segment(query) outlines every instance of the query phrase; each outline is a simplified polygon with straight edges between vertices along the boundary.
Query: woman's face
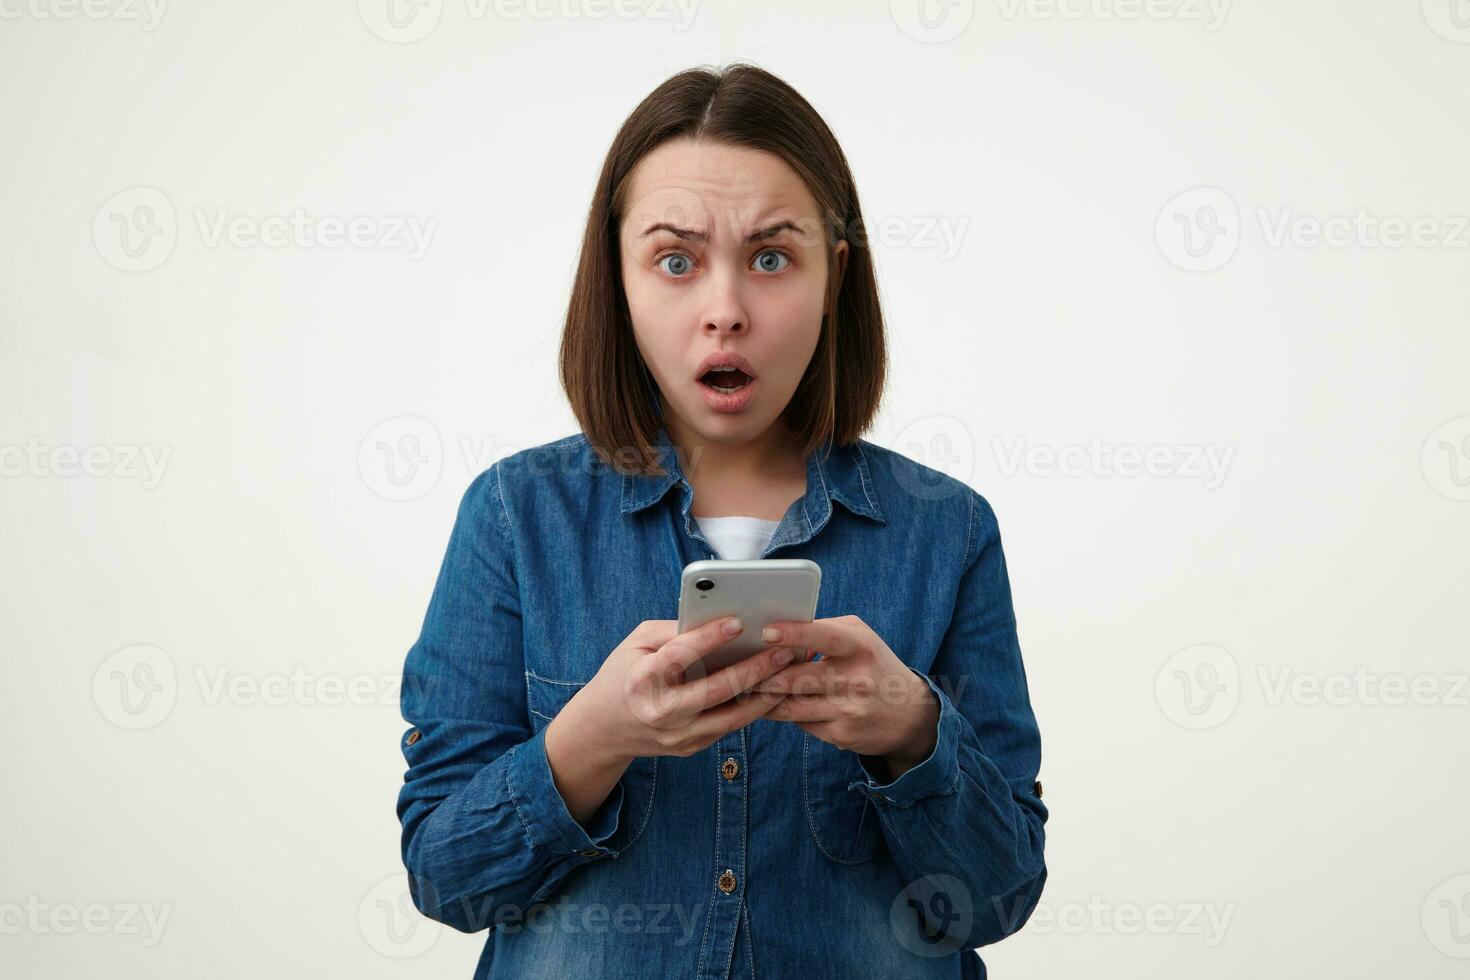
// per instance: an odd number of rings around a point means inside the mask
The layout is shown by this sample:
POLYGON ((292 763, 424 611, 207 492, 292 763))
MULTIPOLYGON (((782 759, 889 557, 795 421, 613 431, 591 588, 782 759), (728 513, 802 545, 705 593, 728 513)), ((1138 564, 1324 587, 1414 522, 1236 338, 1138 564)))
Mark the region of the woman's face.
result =
MULTIPOLYGON (((620 233, 622 276, 637 346, 659 387, 666 418, 672 412, 671 436, 680 425, 700 441, 734 445, 764 434, 787 405, 810 360, 819 337, 829 275, 825 232, 815 199, 795 171, 774 153, 682 138, 664 144, 644 157, 635 168, 620 233), (708 356, 737 354, 754 377, 743 381, 740 373, 700 377, 708 356), (724 394, 709 382, 734 390, 724 394)), ((837 244, 839 276, 848 245, 837 244)))

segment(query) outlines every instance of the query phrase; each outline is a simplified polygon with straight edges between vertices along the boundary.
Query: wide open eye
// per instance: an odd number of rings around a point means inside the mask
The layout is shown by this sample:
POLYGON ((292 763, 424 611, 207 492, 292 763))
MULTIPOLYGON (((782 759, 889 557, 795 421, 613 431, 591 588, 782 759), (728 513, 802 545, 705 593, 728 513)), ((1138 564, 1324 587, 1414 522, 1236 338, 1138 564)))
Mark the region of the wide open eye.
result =
POLYGON ((773 249, 769 249, 760 253, 753 264, 764 272, 773 273, 782 271, 789 265, 791 260, 783 252, 773 249))
POLYGON ((656 265, 669 275, 676 277, 683 277, 693 265, 689 256, 679 253, 671 253, 659 259, 656 265), (672 261, 674 267, 667 267, 664 263, 672 261))

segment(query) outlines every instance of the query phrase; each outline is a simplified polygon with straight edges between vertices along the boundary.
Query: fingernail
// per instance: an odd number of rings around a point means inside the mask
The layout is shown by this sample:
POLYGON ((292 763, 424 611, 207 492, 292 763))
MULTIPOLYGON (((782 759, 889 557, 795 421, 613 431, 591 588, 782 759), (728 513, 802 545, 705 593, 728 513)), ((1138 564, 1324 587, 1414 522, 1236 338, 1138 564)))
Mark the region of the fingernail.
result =
POLYGON ((732 636, 740 633, 743 628, 742 622, 737 618, 731 618, 725 622, 722 628, 722 632, 726 635, 732 636))
POLYGON ((792 661, 793 657, 793 651, 789 649, 782 649, 777 651, 773 654, 772 661, 776 666, 782 666, 792 661))
POLYGON ((776 642, 780 640, 781 636, 779 629, 772 627, 767 627, 763 630, 762 637, 764 642, 776 642))

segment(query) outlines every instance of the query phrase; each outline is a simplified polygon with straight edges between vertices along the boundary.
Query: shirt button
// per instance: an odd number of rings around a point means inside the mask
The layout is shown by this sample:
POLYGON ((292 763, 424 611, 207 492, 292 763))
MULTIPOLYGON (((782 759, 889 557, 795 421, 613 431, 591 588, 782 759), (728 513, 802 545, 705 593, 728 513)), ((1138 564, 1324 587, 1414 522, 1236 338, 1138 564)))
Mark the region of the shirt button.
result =
POLYGON ((736 877, 731 869, 726 869, 720 876, 718 880, 718 886, 723 893, 728 894, 734 891, 737 885, 736 877))
POLYGON ((601 852, 593 849, 585 849, 578 852, 581 856, 588 857, 596 857, 600 856, 601 852))
POLYGON ((408 745, 414 745, 421 739, 421 732, 415 728, 408 736, 406 741, 408 745))
POLYGON ((1042 796, 1042 791, 1043 789, 1041 781, 1034 781, 1034 794, 1039 800, 1042 796))
POLYGON ((724 778, 728 780, 735 778, 739 771, 739 766, 734 758, 728 758, 722 763, 721 772, 724 778))

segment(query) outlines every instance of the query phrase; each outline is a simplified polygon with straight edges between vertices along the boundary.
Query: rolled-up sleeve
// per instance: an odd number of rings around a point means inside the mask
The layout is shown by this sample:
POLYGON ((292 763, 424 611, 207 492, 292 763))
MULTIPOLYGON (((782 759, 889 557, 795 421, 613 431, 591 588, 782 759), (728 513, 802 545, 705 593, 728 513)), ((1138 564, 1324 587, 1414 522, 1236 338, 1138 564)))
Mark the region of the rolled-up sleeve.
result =
POLYGON ((963 929, 964 935, 950 937, 956 947, 971 948, 993 943, 1020 929, 1037 905, 1046 878, 1044 825, 1049 814, 1039 795, 1040 737, 1031 704, 1018 640, 1010 587, 997 522, 987 501, 971 489, 969 539, 952 618, 929 674, 918 671, 940 706, 935 743, 931 755, 889 782, 879 760, 861 757, 867 779, 852 782, 848 787, 873 799, 889 849, 908 884, 921 890, 946 891, 941 909, 963 908, 967 914, 936 926, 963 929))
POLYGON ((411 725, 400 744, 408 767, 396 806, 402 828, 401 849, 415 906, 425 915, 468 933, 520 918, 530 906, 545 899, 579 866, 617 852, 607 844, 618 828, 626 797, 619 783, 583 826, 572 817, 555 785, 545 749, 545 730, 533 733, 527 709, 521 614, 510 522, 497 463, 478 476, 463 496, 420 634, 405 658, 401 701, 403 718, 411 725))

